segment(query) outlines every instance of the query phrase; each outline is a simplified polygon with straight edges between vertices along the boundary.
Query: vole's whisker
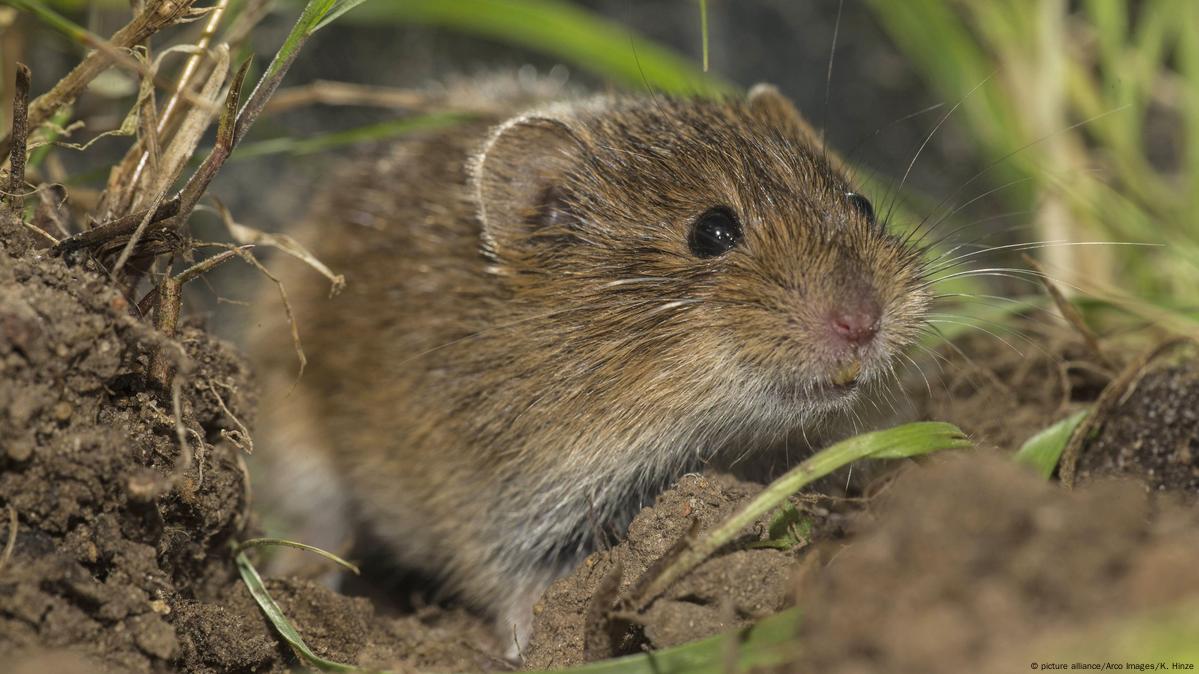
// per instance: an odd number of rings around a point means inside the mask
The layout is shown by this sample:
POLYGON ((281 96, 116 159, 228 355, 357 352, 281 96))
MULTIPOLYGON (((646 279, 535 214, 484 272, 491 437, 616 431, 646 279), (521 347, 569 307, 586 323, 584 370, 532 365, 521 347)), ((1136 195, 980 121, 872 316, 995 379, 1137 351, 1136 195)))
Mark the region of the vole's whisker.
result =
POLYGON ((956 298, 963 298, 972 300, 980 304, 993 307, 1003 307, 1003 303, 1007 303, 1009 309, 1034 312, 1051 323, 1063 324, 1064 320, 1059 313, 1055 312, 1040 304, 1023 299, 984 294, 957 292, 959 293, 945 293, 932 296, 934 302, 941 300, 948 300, 956 298))
MULTIPOLYGON (((946 112, 929 133, 918 148, 904 173, 896 191, 896 201, 901 193, 916 163, 929 143, 935 135, 967 98, 989 81, 993 76, 993 72, 977 84, 970 90, 946 112)), ((888 214, 895 205, 894 201, 888 209, 888 214)))
MULTIPOLYGON (((983 192, 968 200, 956 206, 939 217, 932 219, 931 214, 922 219, 920 223, 909 232, 906 241, 915 246, 920 246, 925 237, 932 233, 935 229, 958 213, 980 200, 998 193, 1020 184, 1031 181, 1032 177, 1017 179, 983 192), (921 232, 919 237, 913 240, 909 238, 917 232, 921 232)), ((930 214, 941 208, 940 204, 930 214)))
MULTIPOLYGON (((965 223, 921 246, 920 250, 925 253, 934 250, 945 242, 952 239, 957 235, 967 230, 985 224, 1020 216, 1030 216, 1034 211, 1030 209, 1022 209, 1017 211, 1010 211, 981 218, 965 223)), ((971 240, 971 242, 977 244, 993 237, 1023 230, 1030 230, 1034 229, 1033 225, 1025 222, 986 230, 981 235, 971 240)))
POLYGON ((1052 241, 1025 242, 998 246, 992 246, 953 257, 947 260, 934 259, 933 261, 943 266, 931 269, 929 273, 938 273, 973 258, 990 253, 1004 251, 1019 252, 1061 247, 1104 246, 1147 246, 1156 247, 1163 244, 1131 242, 1099 241, 1090 241, 1078 242, 1060 240, 1052 241))
MULTIPOLYGON (((931 399, 933 395, 931 388, 931 383, 923 370, 915 360, 909 355, 905 353, 899 354, 910 363, 920 375, 926 385, 926 389, 931 399)), ((896 376, 897 385, 902 386, 897 374, 896 376)))
POLYGON ((940 209, 946 203, 957 196, 960 192, 990 171, 1020 153, 1059 134, 1067 132, 1091 123, 1127 108, 1131 104, 1125 104, 1098 114, 1090 118, 1053 131, 1023 145, 994 160, 976 173, 943 198, 932 211, 934 212, 940 209))
POLYGON ((945 321, 948 320, 960 320, 966 322, 972 321, 986 324, 1001 330, 1016 337, 1034 347, 1039 348, 1038 344, 1026 334, 1022 331, 1008 324, 1002 322, 980 317, 969 317, 956 314, 936 313, 931 313, 927 316, 945 321))
MULTIPOLYGON (((971 367, 979 372, 986 370, 976 361, 972 358, 952 340, 948 338, 942 330, 935 325, 929 324, 930 327, 940 339, 943 344, 948 346, 971 367)), ((951 361, 946 360, 946 364, 951 364, 951 361)))
POLYGON ((925 283, 925 287, 957 278, 965 278, 979 276, 990 276, 1005 277, 1017 280, 1033 282, 1028 277, 1035 279, 1048 278, 1044 273, 1035 270, 1012 267, 986 267, 988 268, 968 269, 955 272, 934 278, 930 276, 925 283))
POLYGON ((969 246, 971 244, 961 244, 942 256, 930 261, 937 266, 929 268, 929 273, 935 274, 949 269, 976 257, 989 253, 1006 251, 1015 252, 1032 250, 1051 247, 1056 245, 1069 246, 1071 242, 1064 240, 1051 241, 1025 242, 995 246, 988 246, 959 255, 955 254, 958 249, 969 246))
MULTIPOLYGON (((884 125, 877 128, 872 132, 864 136, 854 144, 853 148, 845 155, 849 164, 854 165, 858 152, 866 145, 867 141, 873 140, 879 136, 881 132, 903 122, 927 113, 944 107, 946 103, 940 102, 926 107, 893 120, 884 125)), ((877 172, 872 170, 871 175, 877 172)))
POLYGON ((967 321, 960 321, 940 319, 926 321, 931 325, 947 324, 960 326, 981 331, 989 335, 1005 345, 1020 357, 1024 358, 1024 353, 1022 352, 1009 342, 992 331, 967 321))
POLYGON ((826 83, 824 95, 824 108, 820 134, 821 152, 827 158, 828 154, 826 133, 829 127, 830 119, 829 111, 832 75, 842 13, 844 0, 839 0, 829 54, 826 76, 826 83))
MULTIPOLYGON (((937 373, 938 379, 942 380, 946 374, 945 366, 951 366, 952 362, 947 357, 933 349, 925 345, 917 343, 915 347, 931 357, 933 365, 937 368, 937 373)), ((927 334, 934 336, 937 334, 930 329, 927 334)))

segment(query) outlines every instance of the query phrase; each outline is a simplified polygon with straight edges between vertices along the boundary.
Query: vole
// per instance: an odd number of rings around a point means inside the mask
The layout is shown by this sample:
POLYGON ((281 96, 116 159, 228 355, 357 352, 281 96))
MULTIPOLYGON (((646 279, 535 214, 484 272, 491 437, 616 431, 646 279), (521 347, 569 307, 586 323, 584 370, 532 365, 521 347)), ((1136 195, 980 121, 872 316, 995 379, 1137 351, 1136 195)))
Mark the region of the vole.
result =
POLYGON ((376 159, 354 161, 319 199, 301 237, 327 265, 346 274, 345 292, 330 300, 324 280, 309 272, 284 276, 308 358, 307 372, 291 394, 295 366, 286 325, 268 325, 259 350, 267 361, 266 421, 259 440, 285 470, 264 475, 300 504, 309 542, 333 548, 355 528, 364 528, 399 565, 436 576, 445 588, 493 615, 501 633, 523 645, 529 636, 532 606, 546 586, 586 554, 596 527, 624 526, 640 505, 686 472, 750 455, 781 464, 783 448, 798 438, 841 427, 861 410, 865 390, 894 376, 896 356, 919 336, 930 298, 919 249, 881 225, 872 207, 795 107, 772 86, 758 85, 747 96, 716 99, 609 95, 528 104, 401 140, 376 159))

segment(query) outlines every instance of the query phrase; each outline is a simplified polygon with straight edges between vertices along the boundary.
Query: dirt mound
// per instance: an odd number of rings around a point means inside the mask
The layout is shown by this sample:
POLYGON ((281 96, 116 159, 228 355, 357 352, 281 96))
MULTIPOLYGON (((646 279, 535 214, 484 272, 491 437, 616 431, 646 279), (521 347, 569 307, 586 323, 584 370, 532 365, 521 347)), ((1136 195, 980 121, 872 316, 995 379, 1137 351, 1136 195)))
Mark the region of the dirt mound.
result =
POLYGON ((628 596, 641 577, 659 564, 679 541, 717 525, 760 491, 761 485, 739 481, 727 475, 688 475, 635 517, 622 541, 611 549, 591 554, 572 574, 552 584, 535 609, 534 637, 525 656, 528 669, 546 669, 580 664, 585 661, 675 645, 744 626, 786 607, 792 578, 798 561, 813 543, 840 537, 849 501, 815 498, 791 499, 805 525, 800 543, 787 550, 746 547, 767 537, 768 517, 749 526, 723 553, 714 556, 676 584, 644 611, 627 621, 597 619, 595 605, 604 610, 619 596, 628 596), (614 588, 605 585, 619 566, 619 584, 614 588))
MULTIPOLYGON (((245 535, 250 513, 247 473, 238 445, 254 406, 250 374, 234 350, 197 327, 184 328, 178 340, 189 362, 179 400, 187 453, 181 454, 171 391, 148 384, 149 353, 165 342, 132 314, 128 302, 86 263, 75 266, 33 256, 14 259, 0 248, 0 513, 5 537, 9 512, 18 519, 14 549, 0 569, 0 651, 11 656, 7 663, 33 671, 192 672, 256 671, 287 672, 299 664, 251 599, 234 568, 230 544, 245 535)), ((319 654, 376 667, 403 664, 424 669, 485 671, 508 666, 487 650, 487 629, 462 611, 432 609, 396 619, 379 617, 366 599, 351 599, 304 581, 270 581, 270 589, 319 654)))
MULTIPOLYGON (((491 636, 485 623, 462 611, 431 609, 391 620, 378 614, 370 599, 347 597, 319 584, 293 579, 267 581, 267 588, 312 649, 324 657, 373 669, 392 668, 402 664, 405 670, 434 671, 492 671, 511 667, 492 653, 499 648, 487 649, 491 636)), ((185 672, 227 672, 232 671, 289 672, 297 663, 242 584, 233 585, 214 602, 181 602, 176 620, 181 642, 181 661, 185 672)))
POLYGON ((1029 662, 1044 662, 1056 653, 1035 651, 1027 642, 1043 634, 1065 632, 1199 595, 1199 567, 1194 563, 1199 544, 1199 512, 1152 499, 1135 481, 1099 481, 1073 494, 1056 488, 1003 458, 977 455, 940 461, 932 468, 907 471, 860 521, 861 532, 799 590, 804 608, 799 662, 804 671, 847 672, 940 672, 1029 670, 1029 662))
POLYGON ((1100 476, 1135 476, 1154 489, 1199 494, 1199 364, 1191 359, 1149 367, 1119 400, 1103 420, 1099 434, 1086 448, 1079 458, 1079 478, 1085 480, 1100 476))
POLYGON ((248 509, 245 475, 236 450, 220 436, 249 416, 248 373, 231 349, 193 328, 179 341, 195 366, 181 395, 182 421, 192 460, 182 464, 170 392, 148 386, 144 377, 148 348, 160 341, 129 313, 129 305, 103 278, 82 266, 71 269, 57 260, 15 259, 0 251, 0 492, 4 506, 20 520, 14 550, 0 577, 0 650, 9 653, 32 649, 70 648, 122 672, 154 671, 176 658, 180 644, 171 622, 174 605, 182 598, 204 598, 233 579, 227 543, 242 529, 248 509))
POLYGON ((969 331, 940 347, 935 355, 920 361, 920 371, 908 377, 907 393, 917 401, 921 418, 949 421, 958 425, 979 445, 1010 451, 1017 449, 1030 437, 1046 427, 1095 401, 1111 377, 1110 365, 1099 363, 1077 332, 1038 316, 1012 316, 1006 329, 988 326, 995 335, 977 331, 969 331))

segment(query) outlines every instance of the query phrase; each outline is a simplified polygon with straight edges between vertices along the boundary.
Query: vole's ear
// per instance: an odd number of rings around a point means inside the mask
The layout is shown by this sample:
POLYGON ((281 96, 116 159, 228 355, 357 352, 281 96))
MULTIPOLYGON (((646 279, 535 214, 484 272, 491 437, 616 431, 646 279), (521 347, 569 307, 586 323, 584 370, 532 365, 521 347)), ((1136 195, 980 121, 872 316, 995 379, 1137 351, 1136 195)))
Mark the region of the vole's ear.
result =
POLYGON ((583 146, 576 136, 563 122, 545 116, 525 116, 511 120, 499 127, 474 162, 472 179, 483 228, 484 244, 490 252, 499 254, 545 237, 553 237, 566 218, 562 186, 566 174, 577 161, 583 146))
POLYGON ((753 115, 767 124, 803 141, 818 150, 823 150, 823 138, 807 121, 791 101, 781 94, 775 86, 767 83, 759 83, 752 87, 748 95, 748 104, 753 115))

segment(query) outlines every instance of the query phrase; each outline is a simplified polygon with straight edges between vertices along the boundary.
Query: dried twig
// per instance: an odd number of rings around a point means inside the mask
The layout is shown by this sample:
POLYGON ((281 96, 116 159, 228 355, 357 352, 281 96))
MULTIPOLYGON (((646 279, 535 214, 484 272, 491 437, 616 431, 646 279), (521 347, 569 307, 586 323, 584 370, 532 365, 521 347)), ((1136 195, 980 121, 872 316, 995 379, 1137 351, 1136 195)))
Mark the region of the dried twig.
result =
POLYGON ((24 63, 16 63, 15 90, 12 114, 13 118, 10 136, 12 143, 10 154, 10 169, 7 196, 11 209, 19 214, 23 206, 28 125, 29 92, 31 84, 31 71, 24 63))
POLYGON ((1113 368, 1113 364, 1105 354, 1096 335, 1087 324, 1075 305, 1069 301, 1057 286, 1045 272, 1044 268, 1031 255, 1023 254, 1024 261, 1039 273, 1039 280, 1046 289, 1058 310, 1067 321, 1082 338, 1088 349, 1097 362, 1107 368, 1113 368))
POLYGON ((344 276, 333 272, 294 238, 284 234, 271 234, 237 223, 230 212, 219 199, 213 198, 216 210, 233 239, 239 243, 270 246, 278 249, 302 261, 326 277, 331 283, 330 296, 335 296, 343 290, 346 282, 344 276))
MULTIPOLYGON (((179 120, 186 108, 182 105, 185 94, 200 75, 200 67, 206 57, 213 38, 227 8, 228 0, 219 0, 212 7, 202 33, 194 45, 177 81, 172 94, 163 109, 155 128, 159 135, 164 135, 178 123, 178 128, 182 131, 188 120, 200 114, 205 128, 216 106, 207 109, 194 107, 186 112, 186 118, 179 120)), ((129 193, 136 194, 138 185, 152 156, 150 149, 140 140, 130 148, 123 159, 111 171, 109 185, 113 184, 112 177, 120 177, 129 193)), ((223 83, 228 63, 228 45, 220 45, 210 73, 199 93, 201 99, 211 104, 214 99, 212 87, 223 83)), ((159 184, 172 182, 175 176, 171 175, 169 180, 159 180, 159 184)), ((124 208, 118 208, 116 212, 124 212, 124 208)), ((181 134, 175 133, 177 139, 181 134)), ((191 147, 194 151, 195 143, 191 147)))
POLYGON ((227 28, 223 36, 223 42, 229 45, 234 49, 240 49, 260 22, 269 15, 274 8, 277 0, 246 0, 242 5, 236 17, 227 28))
POLYGON ((319 104, 339 106, 369 106, 410 110, 420 110, 432 108, 442 103, 441 98, 424 91, 372 86, 345 82, 318 80, 308 84, 287 88, 276 93, 263 110, 263 114, 276 114, 299 107, 312 104, 319 104))
POLYGON ((18 513, 10 504, 7 508, 9 514, 8 531, 7 539, 2 553, 0 553, 0 573, 2 573, 5 566, 12 556, 15 546, 19 524, 18 513))
MULTIPOLYGON (((155 327, 168 339, 173 338, 176 334, 182 306, 182 288, 188 282, 213 269, 253 246, 245 246, 215 255, 196 264, 173 277, 169 270, 153 293, 155 312, 155 327)), ((172 367, 176 359, 169 355, 167 343, 158 346, 151 360, 150 378, 165 388, 171 380, 172 367)))
POLYGON ((242 252, 253 248, 253 245, 247 245, 222 252, 199 262, 185 270, 176 276, 176 280, 183 285, 197 278, 201 275, 210 271, 242 252))
POLYGON ((195 453, 195 458, 197 466, 197 477, 196 488, 199 489, 203 484, 205 452, 206 446, 202 437, 199 432, 191 428, 185 429, 195 440, 198 444, 198 449, 195 453))
POLYGON ((623 575, 623 565, 617 560, 608 572, 597 583, 585 613, 583 635, 583 662, 594 662, 618 655, 616 648, 622 633, 627 631, 628 621, 614 619, 613 613, 621 601, 619 590, 623 575))
POLYGON ((158 224, 171 219, 180 212, 180 198, 176 196, 164 201, 156 207, 122 216, 91 229, 61 241, 52 252, 58 255, 95 247, 122 236, 132 234, 150 213, 149 223, 158 224))
POLYGON ((170 387, 171 393, 172 408, 175 425, 176 435, 180 448, 180 455, 177 460, 169 484, 174 485, 180 476, 185 475, 193 462, 193 453, 187 440, 186 429, 184 425, 181 399, 182 393, 182 373, 176 371, 172 378, 170 387))
MULTIPOLYGON (((192 210, 231 151, 233 144, 233 121, 240 96, 240 91, 250 63, 248 59, 238 71, 230 86, 218 129, 216 144, 210 154, 184 187, 179 196, 178 214, 173 218, 177 229, 185 223, 192 210)), ((129 239, 112 270, 114 275, 118 274, 135 249, 138 242, 152 220, 150 213, 157 213, 158 203, 165 197, 164 193, 159 195, 158 201, 150 208, 129 239)))
POLYGON ((247 59, 238 70, 229 87, 223 111, 219 120, 215 144, 212 150, 181 190, 179 214, 175 219, 180 226, 184 223, 235 146, 238 139, 236 131, 241 117, 237 112, 241 94, 241 90, 251 61, 247 59))
MULTIPOLYGON (((168 272, 163 278, 158 287, 155 309, 155 326, 164 337, 171 339, 176 335, 182 304, 182 284, 170 274, 168 267, 168 272)), ((178 377, 172 377, 174 359, 169 354, 170 349, 164 344, 157 347, 151 359, 149 374, 150 378, 164 388, 170 387, 174 388, 174 380, 178 377)))
MULTIPOLYGON (((34 214, 33 225, 40 230, 47 231, 52 227, 65 237, 69 235, 66 225, 66 220, 64 212, 68 199, 67 190, 62 184, 41 184, 37 190, 39 202, 34 214)), ((53 236, 47 235, 53 244, 58 244, 53 236)))
POLYGON ((212 150, 175 198, 164 202, 159 208, 117 218, 94 229, 63 241, 53 250, 57 254, 100 245, 108 241, 141 229, 143 234, 148 231, 172 227, 181 228, 218 171, 238 143, 246 134, 282 80, 303 45, 320 24, 314 21, 314 12, 328 12, 328 8, 316 8, 309 4, 281 49, 277 53, 241 110, 235 111, 249 63, 244 63, 231 84, 225 107, 219 123, 216 142, 212 150), (147 212, 152 212, 144 227, 139 227, 147 212))
POLYGON ((289 325, 294 349, 299 362, 299 369, 294 383, 298 383, 303 374, 306 367, 307 360, 303 350, 293 309, 289 301, 284 285, 280 279, 274 275, 250 252, 239 249, 241 257, 253 266, 275 284, 280 296, 289 325))
POLYGON ((686 552, 691 549, 697 539, 700 527, 698 519, 692 518, 688 528, 672 545, 669 549, 651 564, 647 568, 632 586, 621 601, 639 611, 648 606, 661 592, 665 588, 652 589, 659 577, 686 552))
MULTIPOLYGON (((227 439, 247 454, 252 454, 254 447, 253 440, 248 429, 241 421, 228 407, 216 389, 218 383, 232 393, 236 390, 230 385, 209 380, 208 387, 221 409, 233 422, 237 427, 235 431, 220 430, 221 437, 227 439)), ((237 251, 229 251, 232 253, 237 251)))
POLYGON ((165 190, 157 194, 141 220, 125 245, 112 269, 112 275, 116 277, 132 254, 138 242, 146 230, 152 219, 151 215, 156 213, 166 197, 165 190))

